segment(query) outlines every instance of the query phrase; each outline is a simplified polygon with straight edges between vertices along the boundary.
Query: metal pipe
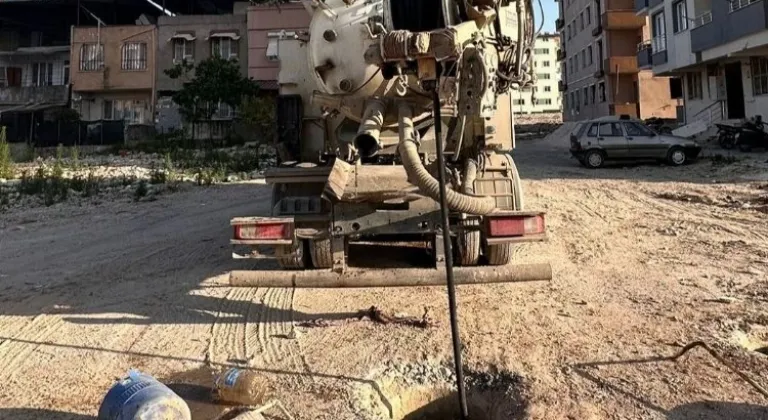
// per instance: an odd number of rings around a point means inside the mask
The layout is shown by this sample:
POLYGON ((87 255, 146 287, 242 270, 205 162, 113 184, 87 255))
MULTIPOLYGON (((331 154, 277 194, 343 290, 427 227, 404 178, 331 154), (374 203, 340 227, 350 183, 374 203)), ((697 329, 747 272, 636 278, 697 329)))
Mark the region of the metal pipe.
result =
POLYGON ((359 154, 363 157, 373 157, 381 148, 381 144, 379 139, 384 120, 385 104, 381 99, 372 99, 367 102, 361 123, 356 136, 354 140, 354 144, 359 154))
POLYGON ((445 269, 452 339, 456 377, 461 418, 465 420, 469 417, 463 371, 461 338, 459 330, 454 277, 452 245, 450 231, 449 208, 447 199, 445 161, 441 128, 441 120, 439 91, 436 87, 433 91, 433 109, 435 125, 435 131, 440 205, 445 255, 445 269))
MULTIPOLYGON (((234 271, 230 272, 229 285, 236 287, 308 288, 349 288, 446 286, 445 269, 413 268, 404 268, 389 270, 365 270, 352 268, 340 273, 329 270, 284 271, 272 270, 234 271)), ((552 279, 552 270, 550 264, 525 264, 517 265, 454 268, 454 283, 460 285, 526 282, 535 281, 548 281, 552 279)))

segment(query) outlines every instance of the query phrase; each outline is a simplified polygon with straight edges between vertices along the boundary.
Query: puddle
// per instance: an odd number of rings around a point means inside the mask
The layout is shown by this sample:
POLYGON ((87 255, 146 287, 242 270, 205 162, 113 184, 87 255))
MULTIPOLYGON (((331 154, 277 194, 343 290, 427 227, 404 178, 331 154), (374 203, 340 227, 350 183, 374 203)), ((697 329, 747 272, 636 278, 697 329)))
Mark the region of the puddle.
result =
POLYGON ((162 382, 187 402, 191 412, 193 420, 209 420, 216 419, 227 411, 231 406, 219 404, 213 400, 213 396, 212 392, 215 376, 218 372, 208 367, 202 367, 191 371, 177 373, 167 378, 163 378, 162 382))
MULTIPOLYGON (((387 372, 367 386, 367 391, 359 392, 354 403, 363 417, 371 419, 404 420, 446 420, 461 419, 457 392, 451 380, 451 375, 432 375, 434 367, 420 368, 406 369, 407 373, 403 375, 391 371, 387 372), (431 372, 424 376, 425 371, 431 372)), ((469 420, 512 420, 526 418, 528 413, 527 388, 521 376, 508 372, 465 372, 469 420)), ((437 367, 437 372, 446 372, 445 368, 437 367)))

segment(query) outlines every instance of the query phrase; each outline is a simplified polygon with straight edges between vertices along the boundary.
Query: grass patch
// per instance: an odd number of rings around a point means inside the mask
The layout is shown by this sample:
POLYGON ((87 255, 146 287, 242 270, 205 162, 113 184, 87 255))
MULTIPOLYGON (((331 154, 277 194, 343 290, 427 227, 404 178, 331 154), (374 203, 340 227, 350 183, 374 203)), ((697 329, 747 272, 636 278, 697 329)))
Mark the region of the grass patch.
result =
POLYGON ((10 146, 8 142, 4 140, 0 140, 0 178, 8 179, 13 178, 15 174, 14 165, 11 154, 10 146))

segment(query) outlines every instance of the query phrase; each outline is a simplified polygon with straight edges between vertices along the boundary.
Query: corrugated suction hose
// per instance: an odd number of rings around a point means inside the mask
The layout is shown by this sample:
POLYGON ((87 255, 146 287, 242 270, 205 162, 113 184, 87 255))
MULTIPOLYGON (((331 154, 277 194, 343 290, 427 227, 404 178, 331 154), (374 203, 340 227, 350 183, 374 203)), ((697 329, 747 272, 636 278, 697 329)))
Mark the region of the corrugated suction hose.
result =
MULTIPOLYGON (((417 185, 422 193, 439 202, 440 198, 438 182, 424 167, 419 156, 412 116, 413 118, 413 108, 408 104, 401 104, 398 109, 399 117, 399 133, 400 137, 398 151, 410 181, 417 185)), ((450 209, 459 212, 476 215, 486 215, 492 213, 496 207, 495 199, 491 197, 480 197, 463 194, 447 188, 446 193, 446 200, 450 209)))

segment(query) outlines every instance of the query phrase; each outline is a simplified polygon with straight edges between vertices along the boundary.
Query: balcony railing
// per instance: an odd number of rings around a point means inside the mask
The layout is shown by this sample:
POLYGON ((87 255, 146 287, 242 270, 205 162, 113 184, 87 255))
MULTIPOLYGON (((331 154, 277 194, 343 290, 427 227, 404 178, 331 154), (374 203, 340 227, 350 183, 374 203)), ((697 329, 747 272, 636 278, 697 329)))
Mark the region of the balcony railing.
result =
POLYGON ((638 45, 637 60, 637 64, 639 68, 647 68, 653 66, 653 61, 652 57, 653 53, 652 44, 650 40, 639 43, 638 45))
POLYGON ((561 80, 562 81, 558 81, 558 89, 560 92, 564 92, 567 91, 568 87, 568 86, 566 82, 561 80))
POLYGON ((635 0, 635 9, 636 13, 640 14, 643 11, 649 7, 649 1, 647 0, 635 0))
POLYGON ((0 88, 0 103, 7 104, 48 103, 66 103, 69 95, 69 85, 47 85, 44 86, 8 87, 0 88))
POLYGON ((697 16, 693 19, 692 26, 694 28, 699 27, 712 22, 712 15, 711 11, 706 11, 697 16))
POLYGON ((756 2, 760 0, 731 0, 730 3, 730 11, 732 12, 738 10, 756 2))
POLYGON ((564 21, 565 20, 561 18, 557 18, 555 24, 556 22, 556 30, 562 30, 565 25, 564 21))
POLYGON ((557 53, 557 59, 558 61, 562 61, 565 60, 566 56, 566 52, 565 49, 559 49, 557 53))
POLYGON ((666 35, 658 35, 652 39, 651 43, 651 47, 654 53, 657 53, 662 51, 666 51, 667 47, 667 42, 666 35))
POLYGON ((599 36, 602 32, 602 23, 601 25, 599 21, 598 24, 595 28, 594 27, 591 33, 593 37, 599 36))

